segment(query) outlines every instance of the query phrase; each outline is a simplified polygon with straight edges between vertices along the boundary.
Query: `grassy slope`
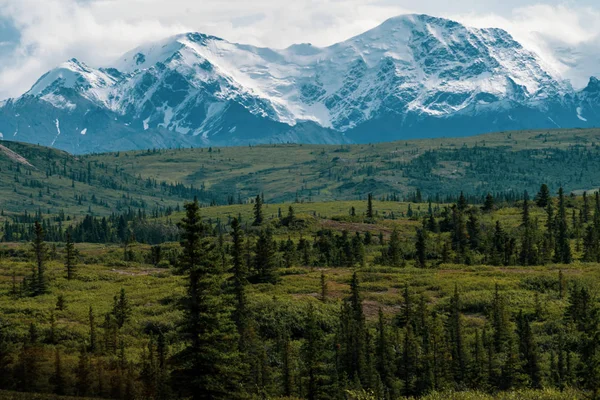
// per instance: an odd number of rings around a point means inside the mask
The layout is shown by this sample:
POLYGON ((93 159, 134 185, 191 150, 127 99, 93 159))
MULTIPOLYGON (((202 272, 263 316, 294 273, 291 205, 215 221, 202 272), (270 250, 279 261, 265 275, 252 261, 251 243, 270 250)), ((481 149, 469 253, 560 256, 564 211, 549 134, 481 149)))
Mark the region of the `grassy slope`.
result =
POLYGON ((600 137, 600 130, 564 130, 560 131, 531 131, 491 134, 465 138, 417 140, 354 146, 286 145, 208 149, 188 149, 113 153, 76 157, 52 149, 12 142, 1 142, 29 161, 35 168, 19 164, 0 151, 0 209, 12 212, 34 211, 41 209, 45 212, 56 213, 63 209, 68 215, 85 215, 91 207, 93 213, 101 215, 145 204, 147 210, 160 206, 174 206, 188 200, 146 185, 148 178, 200 188, 203 184, 210 193, 202 200, 207 203, 212 197, 223 205, 229 195, 244 202, 258 193, 263 193, 267 202, 311 201, 349 200, 363 198, 370 192, 380 195, 395 193, 406 195, 420 188, 426 196, 457 194, 461 190, 475 194, 500 191, 535 191, 543 181, 555 188, 562 184, 569 190, 589 190, 600 186, 600 150, 594 144, 600 137), (72 174, 87 174, 89 168, 92 174, 91 181, 71 183, 72 174), (56 171, 66 169, 68 175, 61 177, 56 171), (75 195, 85 197, 80 205, 75 195), (97 205, 91 201, 92 194, 97 198, 97 205))
MULTIPOLYGON (((558 130, 554 131, 530 131, 489 134, 465 138, 416 140, 368 145, 338 146, 310 145, 277 145, 212 149, 164 150, 156 154, 141 152, 128 153, 128 158, 117 161, 124 170, 161 180, 198 184, 202 183, 218 192, 234 194, 241 193, 244 198, 263 191, 268 202, 291 201, 298 194, 300 198, 326 200, 355 199, 371 191, 379 194, 406 193, 420 187, 430 193, 451 193, 461 189, 471 192, 481 191, 483 185, 494 191, 531 189, 545 179, 554 184, 560 182, 572 189, 590 189, 598 186, 596 172, 592 171, 580 182, 570 179, 573 172, 563 168, 548 168, 547 159, 552 158, 552 151, 566 151, 578 145, 590 149, 600 138, 600 130, 558 130), (492 170, 485 177, 478 171, 471 171, 470 162, 460 162, 455 153, 465 149, 494 152, 504 156, 505 165, 498 164, 496 159, 489 159, 485 154, 477 161, 492 170), (417 161, 428 149, 444 155, 433 165, 421 166, 417 161), (548 154, 538 154, 539 163, 531 163, 531 150, 553 150, 548 154)), ((91 156, 95 160, 106 160, 110 155, 91 156)), ((557 165, 566 166, 557 159, 557 165)))

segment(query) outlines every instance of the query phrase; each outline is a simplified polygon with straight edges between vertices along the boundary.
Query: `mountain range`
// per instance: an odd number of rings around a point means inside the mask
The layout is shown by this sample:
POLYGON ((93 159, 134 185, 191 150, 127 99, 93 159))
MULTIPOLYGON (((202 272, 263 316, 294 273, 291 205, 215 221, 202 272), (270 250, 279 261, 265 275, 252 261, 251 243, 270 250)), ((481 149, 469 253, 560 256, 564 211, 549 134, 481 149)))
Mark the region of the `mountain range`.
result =
POLYGON ((0 139, 21 141, 59 148, 74 153, 83 153, 166 147, 243 145, 266 143, 365 143, 429 137, 463 136, 496 131, 531 129, 592 127, 600 125, 600 82, 593 76, 585 89, 577 90, 534 53, 526 49, 502 29, 475 29, 451 20, 422 15, 404 15, 387 20, 379 26, 346 41, 322 48, 299 43, 284 49, 270 49, 235 43, 200 33, 183 34, 133 49, 108 67, 96 68, 74 58, 43 75, 26 94, 0 103, 0 139))

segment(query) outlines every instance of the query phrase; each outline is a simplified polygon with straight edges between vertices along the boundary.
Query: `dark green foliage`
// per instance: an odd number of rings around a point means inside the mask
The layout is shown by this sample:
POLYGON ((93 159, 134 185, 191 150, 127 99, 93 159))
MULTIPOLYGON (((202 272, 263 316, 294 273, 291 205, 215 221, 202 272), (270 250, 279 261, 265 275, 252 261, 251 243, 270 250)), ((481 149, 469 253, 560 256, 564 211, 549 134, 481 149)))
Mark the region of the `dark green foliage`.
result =
POLYGON ((523 202, 522 213, 522 219, 521 228, 522 232, 521 245, 521 250, 519 256, 519 263, 522 265, 538 265, 538 258, 536 242, 536 235, 535 228, 531 220, 529 206, 529 199, 527 193, 525 193, 523 202))
POLYGON ((263 202, 263 201, 260 195, 257 195, 255 199, 254 206, 254 220, 253 225, 255 226, 259 226, 263 223, 264 219, 263 208, 262 210, 263 202))
POLYGON ((328 287, 326 278, 325 274, 321 271, 320 283, 321 289, 320 298, 322 302, 326 302, 327 301, 328 293, 328 287))
POLYGON ((494 210, 495 206, 495 201, 493 196, 489 193, 488 193, 485 198, 484 205, 483 204, 482 210, 486 212, 490 212, 494 210))
POLYGON ((96 352, 98 344, 97 345, 97 340, 96 325, 95 318, 92 306, 90 306, 89 309, 88 317, 89 327, 89 351, 92 353, 96 352))
POLYGON ((542 184, 538 193, 535 199, 537 206, 543 208, 547 207, 547 206, 551 200, 550 192, 548 187, 546 184, 542 184))
POLYGON ((372 193, 369 193, 368 196, 367 206, 366 217, 368 222, 373 222, 373 221, 375 217, 373 205, 373 197, 372 193))
POLYGON ((66 236, 65 249, 65 267, 67 275, 67 279, 70 280, 74 278, 75 272, 75 248, 71 236, 70 232, 67 232, 66 236))
POLYGON ((246 289, 248 272, 245 264, 243 258, 244 239, 238 219, 234 218, 231 225, 232 229, 231 235, 233 241, 231 250, 232 258, 232 267, 231 271, 233 276, 232 288, 236 303, 233 318, 238 328, 238 332, 242 338, 248 326, 247 301, 246 289))
POLYGON ((519 338, 519 349, 521 357, 523 361, 523 371, 528 376, 529 382, 529 386, 538 389, 542 387, 542 373, 540 365, 540 358, 537 345, 532 330, 531 325, 524 315, 522 311, 520 311, 517 320, 517 334, 519 338))
POLYGON ((427 239, 426 233, 423 229, 418 229, 417 232, 416 245, 415 243, 416 253, 416 266, 420 268, 425 268, 427 267, 426 263, 427 253, 426 243, 427 239))
POLYGON ((317 319, 313 304, 309 305, 305 329, 305 338, 303 346, 301 350, 304 368, 303 375, 303 388, 304 398, 311 400, 328 399, 327 393, 329 384, 331 367, 327 361, 326 339, 317 319))
POLYGON ((115 296, 113 300, 113 308, 112 313, 115 319, 118 328, 122 328, 125 324, 125 323, 129 321, 131 313, 131 306, 125 292, 125 288, 122 288, 119 297, 115 296))
POLYGON ((238 363, 239 355, 237 351, 238 343, 235 325, 231 317, 231 310, 222 289, 222 273, 214 244, 208 239, 203 238, 207 228, 203 225, 199 212, 199 205, 197 201, 185 205, 186 215, 181 223, 182 235, 181 247, 183 251, 180 262, 181 269, 186 275, 188 281, 186 294, 180 303, 184 315, 180 329, 180 340, 187 346, 174 356, 173 360, 176 367, 173 373, 173 380, 178 383, 175 387, 177 391, 190 395, 195 399, 233 399, 238 397, 240 381, 238 363))
POLYGON ((559 208, 556 217, 555 227, 556 231, 555 244, 554 261, 557 262, 568 264, 572 262, 572 252, 570 246, 565 203, 564 192, 561 186, 559 190, 559 208))
POLYGON ((399 233, 395 228, 390 237, 390 242, 389 240, 388 246, 382 257, 385 263, 389 264, 391 266, 396 268, 405 266, 405 262, 403 253, 401 248, 401 244, 400 240, 399 233))
POLYGON ((269 227, 260 232, 255 248, 255 255, 253 263, 254 267, 254 274, 252 278, 253 282, 262 283, 267 283, 276 284, 279 280, 279 276, 277 272, 277 263, 276 256, 277 246, 273 238, 273 232, 269 227))
POLYGON ((44 231, 41 224, 36 221, 34 225, 34 233, 35 235, 32 244, 32 249, 35 260, 35 265, 32 272, 29 289, 32 296, 36 296, 48 293, 49 291, 49 284, 46 275, 46 268, 45 264, 48 257, 48 248, 44 240, 44 231))

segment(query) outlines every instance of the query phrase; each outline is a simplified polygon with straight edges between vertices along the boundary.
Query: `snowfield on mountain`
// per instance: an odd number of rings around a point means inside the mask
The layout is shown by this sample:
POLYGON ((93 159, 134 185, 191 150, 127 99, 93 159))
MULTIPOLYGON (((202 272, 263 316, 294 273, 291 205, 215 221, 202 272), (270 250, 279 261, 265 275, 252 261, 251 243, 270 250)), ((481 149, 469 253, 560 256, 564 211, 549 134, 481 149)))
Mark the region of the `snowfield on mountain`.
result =
POLYGON ((279 50, 232 43, 219 38, 198 33, 183 34, 139 47, 127 53, 109 67, 95 68, 73 58, 46 74, 24 95, 0 104, 0 129, 5 138, 48 145, 76 153, 161 147, 227 145, 292 142, 307 143, 363 143, 424 137, 463 136, 494 131, 567 127, 591 127, 599 125, 600 84, 593 76, 585 89, 577 90, 534 53, 526 49, 503 30, 470 28, 450 20, 421 15, 405 15, 390 19, 373 29, 346 41, 322 48, 303 43, 279 50))

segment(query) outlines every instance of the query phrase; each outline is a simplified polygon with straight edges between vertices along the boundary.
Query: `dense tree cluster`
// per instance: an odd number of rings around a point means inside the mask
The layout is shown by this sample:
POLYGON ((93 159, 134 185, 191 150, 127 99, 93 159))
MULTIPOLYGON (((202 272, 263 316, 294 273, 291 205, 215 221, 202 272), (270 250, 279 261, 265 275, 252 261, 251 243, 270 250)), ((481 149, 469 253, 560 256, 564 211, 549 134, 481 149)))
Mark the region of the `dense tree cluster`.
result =
MULTIPOLYGON (((474 389, 492 392, 525 388, 576 388, 596 399, 600 393, 600 310, 592 288, 567 280, 561 271, 552 282, 545 282, 546 294, 562 300, 562 319, 549 322, 539 301, 532 313, 513 303, 498 284, 483 308, 478 324, 466 323, 469 310, 458 286, 447 293, 447 301, 432 302, 425 291, 418 291, 407 283, 400 288, 400 308, 367 315, 363 298, 363 277, 368 278, 367 253, 375 255, 373 261, 387 268, 431 268, 443 263, 535 266, 547 263, 570 264, 581 252, 584 261, 600 261, 600 196, 568 197, 561 188, 556 199, 544 184, 533 200, 525 192, 517 204, 522 209, 518 226, 512 228, 489 216, 498 207, 491 193, 480 206, 471 205, 463 193, 452 206, 431 206, 425 214, 412 217, 418 227, 409 238, 398 229, 373 233, 319 228, 298 238, 276 238, 273 231, 293 232, 301 219, 290 206, 287 215, 269 220, 264 215, 261 195, 253 203, 253 221, 245 227, 237 216, 226 226, 202 219, 199 201, 184 204, 185 215, 174 233, 157 234, 147 258, 155 266, 164 258, 163 242, 179 240, 180 248, 170 264, 185 279, 185 293, 176 300, 180 315, 178 327, 144 326, 144 349, 139 358, 129 360, 124 331, 133 329, 132 302, 124 289, 115 294, 111 310, 97 317, 93 304, 89 306, 88 334, 78 347, 76 360, 63 347, 56 331, 56 315, 65 312, 70 305, 61 294, 51 315, 50 330, 42 331, 32 322, 26 335, 18 334, 0 318, 0 389, 127 399, 230 399, 292 397, 311 399, 344 399, 349 392, 372 393, 374 398, 389 400, 435 392, 474 389), (330 299, 327 273, 321 272, 319 294, 293 311, 280 311, 276 297, 268 305, 248 302, 249 285, 265 290, 281 283, 281 275, 299 266, 348 268, 353 271, 345 298, 340 301, 330 299)), ((32 271, 18 286, 15 279, 10 295, 17 301, 26 296, 48 296, 54 289, 46 274, 47 260, 63 257, 66 279, 78 280, 77 240, 105 242, 115 241, 127 244, 136 231, 137 224, 151 223, 142 211, 102 219, 89 217, 59 234, 50 225, 23 217, 23 224, 33 223, 31 236, 32 271), (59 256, 47 242, 47 226, 55 239, 67 241, 59 256)), ((378 215, 370 195, 365 204, 367 222, 376 222, 378 215)))

